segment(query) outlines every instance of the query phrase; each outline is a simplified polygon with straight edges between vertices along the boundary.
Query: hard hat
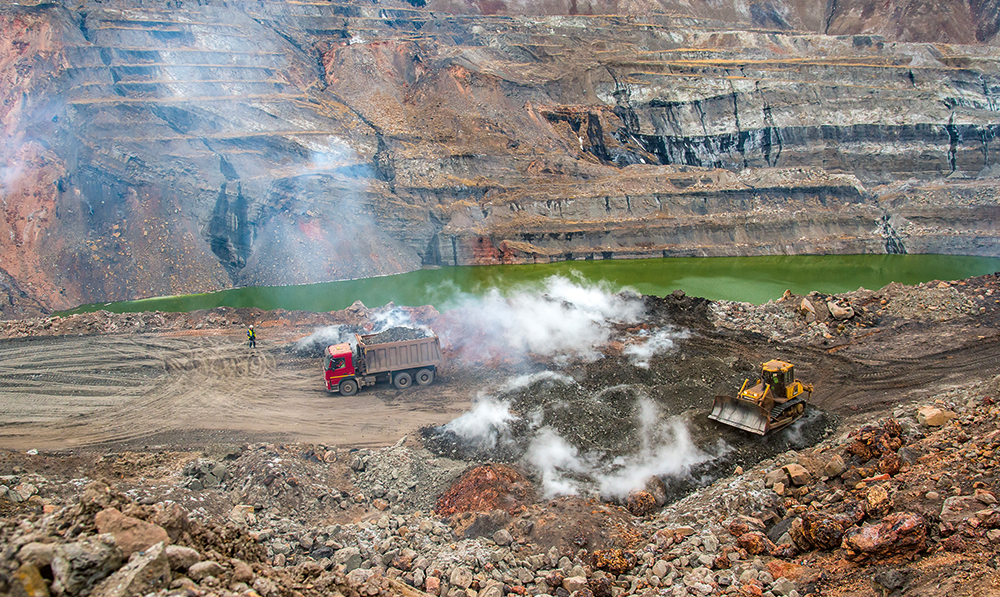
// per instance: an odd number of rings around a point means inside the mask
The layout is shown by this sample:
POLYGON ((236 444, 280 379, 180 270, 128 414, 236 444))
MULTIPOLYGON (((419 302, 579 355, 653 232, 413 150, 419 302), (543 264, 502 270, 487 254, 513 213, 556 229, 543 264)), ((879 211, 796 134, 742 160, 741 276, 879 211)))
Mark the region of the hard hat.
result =
POLYGON ((248 327, 251 329, 253 329, 254 326, 252 324, 248 327))

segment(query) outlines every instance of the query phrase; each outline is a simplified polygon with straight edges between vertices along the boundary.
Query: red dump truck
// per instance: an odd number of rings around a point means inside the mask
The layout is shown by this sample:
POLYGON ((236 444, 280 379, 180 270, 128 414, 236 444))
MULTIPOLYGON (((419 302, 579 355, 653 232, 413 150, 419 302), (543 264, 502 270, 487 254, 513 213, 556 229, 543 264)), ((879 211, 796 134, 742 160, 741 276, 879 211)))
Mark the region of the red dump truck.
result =
POLYGON ((388 382, 401 389, 411 386, 414 381, 421 386, 433 383, 436 370, 443 362, 439 340, 436 335, 390 341, 379 341, 394 335, 385 333, 362 335, 355 334, 356 348, 353 352, 349 342, 328 346, 325 352, 324 371, 326 386, 329 391, 337 391, 346 396, 354 395, 359 388, 381 382, 388 382))

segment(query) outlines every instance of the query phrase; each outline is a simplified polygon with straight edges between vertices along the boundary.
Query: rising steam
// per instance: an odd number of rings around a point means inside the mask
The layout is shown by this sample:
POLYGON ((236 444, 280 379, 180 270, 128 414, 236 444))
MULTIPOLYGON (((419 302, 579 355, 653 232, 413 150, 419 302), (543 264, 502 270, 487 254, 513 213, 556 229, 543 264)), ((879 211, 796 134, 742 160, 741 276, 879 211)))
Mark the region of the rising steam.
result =
POLYGON ((541 289, 518 288, 505 293, 493 288, 480 297, 457 295, 447 313, 448 332, 446 340, 452 349, 474 361, 494 357, 518 360, 532 354, 552 358, 561 363, 574 358, 592 361, 600 357, 599 347, 607 343, 611 336, 613 323, 638 323, 644 314, 644 307, 640 297, 633 293, 615 293, 605 284, 573 280, 559 276, 553 276, 545 280, 541 289))
POLYGON ((679 330, 672 327, 665 327, 651 334, 647 329, 641 331, 637 342, 630 343, 624 349, 622 353, 629 357, 631 363, 637 367, 649 370, 651 360, 654 355, 668 352, 674 348, 676 340, 689 338, 691 334, 686 330, 679 330))
POLYGON ((491 396, 481 395, 476 400, 472 410, 462 415, 444 426, 444 430, 452 433, 464 441, 485 449, 493 449, 501 438, 506 437, 509 423, 516 418, 510 411, 510 403, 497 400, 491 396))

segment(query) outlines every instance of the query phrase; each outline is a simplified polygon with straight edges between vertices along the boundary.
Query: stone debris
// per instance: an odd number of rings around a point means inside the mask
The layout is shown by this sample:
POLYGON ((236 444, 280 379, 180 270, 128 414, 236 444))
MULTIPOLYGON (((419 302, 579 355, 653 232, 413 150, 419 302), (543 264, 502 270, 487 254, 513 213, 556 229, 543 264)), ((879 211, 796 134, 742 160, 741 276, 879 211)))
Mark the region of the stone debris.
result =
MULTIPOLYGON (((862 576, 869 587, 919 592, 928 571, 912 562, 929 561, 928 569, 961 560, 964 567, 950 572, 957 581, 974 582, 994 569, 1000 536, 996 455, 1000 449, 1000 409, 995 405, 1000 379, 892 407, 881 421, 863 413, 809 449, 772 452, 764 461, 724 469, 736 471, 670 503, 662 479, 654 479, 614 504, 583 496, 539 500, 533 477, 513 464, 468 465, 401 442, 383 449, 355 449, 329 444, 255 444, 170 457, 174 467, 159 471, 156 480, 105 482, 118 474, 103 474, 104 482, 29 471, 11 458, 0 479, 0 593, 35 595, 120 595, 131 594, 269 597, 296 595, 483 597, 527 596, 620 597, 627 595, 825 595, 862 576)), ((841 336, 849 336, 877 317, 901 317, 904 294, 891 290, 836 299, 856 311, 841 336)), ((751 322, 765 316, 786 322, 790 339, 812 325, 796 307, 806 299, 789 295, 783 303, 741 308, 751 322)), ((99 459, 104 471, 122 471, 144 459, 110 451, 99 459)), ((827 297, 814 296, 816 322, 832 326, 827 297)), ((54 463, 59 456, 17 455, 54 463)), ((929 289, 949 294, 956 286, 929 289)))

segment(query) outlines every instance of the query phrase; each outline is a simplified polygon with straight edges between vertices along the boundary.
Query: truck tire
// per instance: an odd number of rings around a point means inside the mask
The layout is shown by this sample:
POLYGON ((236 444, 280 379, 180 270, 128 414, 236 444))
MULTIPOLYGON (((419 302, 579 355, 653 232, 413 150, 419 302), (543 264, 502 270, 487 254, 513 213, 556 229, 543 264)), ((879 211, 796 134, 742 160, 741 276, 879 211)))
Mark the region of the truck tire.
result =
POLYGON ((421 386, 425 386, 429 385, 433 382, 434 378, 434 371, 430 369, 422 369, 417 371, 414 377, 417 384, 421 386))
POLYGON ((410 374, 405 372, 399 372, 394 377, 394 384, 397 389, 406 389, 412 385, 412 378, 410 374))
POLYGON ((339 390, 342 395, 347 396, 351 396, 357 393, 358 389, 358 385, 356 381, 351 379, 347 379, 342 381, 339 385, 339 390))

